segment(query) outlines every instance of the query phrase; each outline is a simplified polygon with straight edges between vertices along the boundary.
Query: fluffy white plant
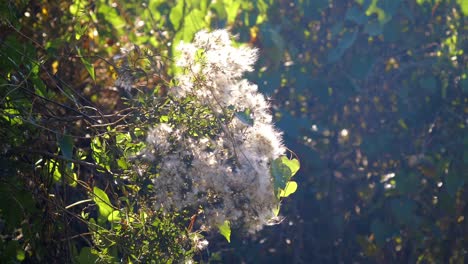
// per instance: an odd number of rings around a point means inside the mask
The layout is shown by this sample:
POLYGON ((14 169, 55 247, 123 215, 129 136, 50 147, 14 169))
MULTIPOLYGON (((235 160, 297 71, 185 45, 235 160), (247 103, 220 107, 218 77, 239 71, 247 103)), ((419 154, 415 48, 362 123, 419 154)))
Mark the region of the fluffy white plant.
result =
POLYGON ((257 58, 257 50, 247 47, 234 47, 231 42, 231 35, 225 30, 217 30, 212 32, 202 31, 196 34, 193 43, 181 43, 178 47, 180 54, 176 62, 181 71, 177 77, 178 85, 169 91, 174 100, 182 100, 187 97, 198 102, 200 106, 209 109, 217 123, 220 132, 214 136, 189 136, 188 128, 174 123, 162 123, 155 126, 148 135, 147 144, 153 147, 152 151, 161 157, 158 177, 154 179, 157 208, 162 208, 167 211, 178 211, 185 208, 202 209, 205 216, 203 222, 207 229, 219 226, 227 220, 233 225, 251 232, 257 231, 274 216, 273 210, 278 207, 278 200, 275 195, 270 168, 272 161, 284 154, 286 149, 282 143, 281 133, 274 128, 268 103, 263 95, 258 92, 257 86, 243 79, 244 72, 253 71, 253 65, 257 58))

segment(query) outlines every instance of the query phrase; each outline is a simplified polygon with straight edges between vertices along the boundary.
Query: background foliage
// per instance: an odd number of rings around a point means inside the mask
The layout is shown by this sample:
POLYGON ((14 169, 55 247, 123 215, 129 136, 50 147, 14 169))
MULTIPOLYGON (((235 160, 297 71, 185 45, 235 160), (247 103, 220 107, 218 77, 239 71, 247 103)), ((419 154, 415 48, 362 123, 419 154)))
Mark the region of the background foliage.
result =
POLYGON ((464 263, 468 246, 466 165, 468 161, 467 105, 468 81, 467 30, 468 0, 381 0, 215 1, 71 1, 37 1, 9 0, 0 2, 0 163, 0 259, 4 262, 45 262, 60 259, 85 263, 98 259, 102 261, 148 262, 177 261, 193 256, 197 233, 187 229, 194 211, 169 216, 150 210, 151 182, 140 175, 137 168, 151 169, 151 165, 133 158, 142 147, 148 127, 168 117, 164 99, 172 72, 173 47, 181 40, 189 41, 198 29, 230 27, 240 40, 260 48, 259 69, 248 77, 270 95, 278 125, 285 133, 286 143, 301 159, 302 167, 296 179, 299 183, 298 192, 282 206, 285 220, 249 239, 233 234, 229 245, 218 236, 212 239, 208 250, 194 254, 198 261, 293 263, 387 262, 464 263), (122 57, 121 47, 130 51, 122 57))

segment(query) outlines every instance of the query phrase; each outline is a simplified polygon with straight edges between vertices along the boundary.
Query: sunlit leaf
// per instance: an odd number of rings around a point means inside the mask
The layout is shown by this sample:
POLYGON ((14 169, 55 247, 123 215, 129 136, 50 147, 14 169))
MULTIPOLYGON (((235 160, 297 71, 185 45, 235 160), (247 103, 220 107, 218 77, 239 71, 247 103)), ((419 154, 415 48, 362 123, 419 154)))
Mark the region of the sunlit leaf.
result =
POLYGON ((115 210, 107 216, 109 217, 107 218, 109 222, 119 222, 122 218, 123 216, 121 211, 119 210, 115 210))
POLYGON ((126 159, 123 157, 119 157, 121 158, 117 159, 117 163, 120 168, 124 169, 128 169, 129 166, 126 159))
POLYGON ((59 169, 59 163, 56 161, 52 159, 47 162, 48 170, 49 173, 52 173, 54 182, 60 182, 62 178, 62 175, 59 169))
POLYGON ((218 226, 218 227, 220 234, 224 236, 229 243, 230 243, 231 230, 230 223, 228 220, 225 220, 223 224, 218 226))
POLYGON ((19 261, 24 261, 25 257, 25 251, 23 249, 19 248, 18 248, 16 252, 16 259, 19 261))
POLYGON ((97 187, 94 187, 93 190, 94 196, 92 197, 94 202, 96 203, 99 209, 99 215, 107 219, 108 215, 112 213, 113 209, 112 209, 110 201, 107 195, 104 191, 97 187))
POLYGON ((273 209, 273 213, 276 218, 279 214, 281 206, 281 203, 278 203, 276 207, 273 209))
POLYGON ((282 156, 284 157, 281 157, 282 162, 290 169, 291 173, 291 177, 295 175, 300 168, 300 164, 298 160, 296 159, 287 159, 289 158, 282 156))
POLYGON ((238 12, 242 2, 241 1, 229 0, 225 0, 224 2, 226 10, 227 16, 227 20, 228 24, 232 24, 235 20, 238 14, 238 12))
MULTIPOLYGON (((78 174, 73 172, 72 174, 71 172, 71 178, 68 178, 68 185, 72 187, 76 187, 77 185, 78 178, 78 174)), ((73 163, 70 164, 73 165, 73 163)))
POLYGON ((459 4, 463 14, 466 16, 468 16, 468 0, 457 0, 458 5, 459 4))
POLYGON ((294 181, 290 181, 286 183, 286 186, 284 190, 280 190, 279 196, 282 197, 287 197, 292 194, 297 190, 298 186, 298 184, 294 181))
POLYGON ((180 28, 180 25, 182 20, 184 4, 184 1, 178 1, 177 5, 171 9, 169 16, 169 19, 173 26, 176 30, 180 28))

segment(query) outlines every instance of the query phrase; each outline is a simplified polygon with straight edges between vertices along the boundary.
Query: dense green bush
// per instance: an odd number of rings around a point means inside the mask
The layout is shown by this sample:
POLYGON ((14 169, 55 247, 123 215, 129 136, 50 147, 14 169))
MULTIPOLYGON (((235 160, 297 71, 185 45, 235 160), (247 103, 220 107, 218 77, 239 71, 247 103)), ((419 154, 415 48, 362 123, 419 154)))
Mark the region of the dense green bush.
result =
POLYGON ((251 71, 257 58, 256 49, 232 43, 228 31, 201 32, 195 35, 194 44, 189 44, 195 33, 204 26, 192 20, 208 19, 209 11, 226 7, 194 5, 182 2, 177 4, 152 2, 148 5, 77 1, 71 3, 9 2, 3 5, 2 26, 5 30, 0 47, 2 87, 1 95, 2 149, 2 162, 5 168, 1 175, 2 203, 0 215, 3 225, 0 249, 2 261, 52 262, 57 260, 80 263, 103 262, 188 262, 209 243, 204 237, 216 230, 230 242, 231 230, 254 233, 278 217, 281 200, 297 190, 297 182, 289 181, 299 168, 298 160, 288 158, 279 132, 274 128, 268 102, 257 90, 257 86, 243 79, 244 72, 251 71), (176 56, 176 45, 181 53, 176 56), (132 20, 141 11, 142 16, 132 20))

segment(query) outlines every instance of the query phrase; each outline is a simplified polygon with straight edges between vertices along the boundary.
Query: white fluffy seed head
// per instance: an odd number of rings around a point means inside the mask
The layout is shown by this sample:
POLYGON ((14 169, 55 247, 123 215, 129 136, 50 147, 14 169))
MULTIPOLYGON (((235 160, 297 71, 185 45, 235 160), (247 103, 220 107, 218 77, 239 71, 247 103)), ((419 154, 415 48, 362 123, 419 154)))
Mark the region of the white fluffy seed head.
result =
POLYGON ((235 115, 225 121, 219 121, 220 133, 215 136, 198 139, 180 135, 179 129, 172 129, 168 124, 158 124, 148 134, 147 143, 164 154, 160 167, 159 175, 154 181, 157 206, 169 210, 179 210, 187 207, 196 208, 203 207, 206 221, 205 226, 209 229, 217 226, 228 220, 235 225, 240 225, 250 232, 257 232, 272 216, 278 202, 274 194, 269 164, 285 152, 280 133, 274 128, 268 104, 264 96, 258 92, 257 86, 242 78, 245 72, 252 71, 257 58, 257 50, 247 47, 234 47, 231 42, 231 35, 225 30, 217 30, 212 32, 202 31, 196 34, 193 43, 181 43, 178 47, 180 54, 175 65, 181 69, 180 73, 177 77, 178 85, 169 91, 174 98, 183 98, 190 95, 201 105, 210 108, 214 114, 226 114, 228 109, 232 113, 249 112, 251 122, 246 122, 235 115), (170 136, 175 142, 172 146, 167 142, 170 136), (184 161, 181 157, 190 157, 190 162, 184 161))

